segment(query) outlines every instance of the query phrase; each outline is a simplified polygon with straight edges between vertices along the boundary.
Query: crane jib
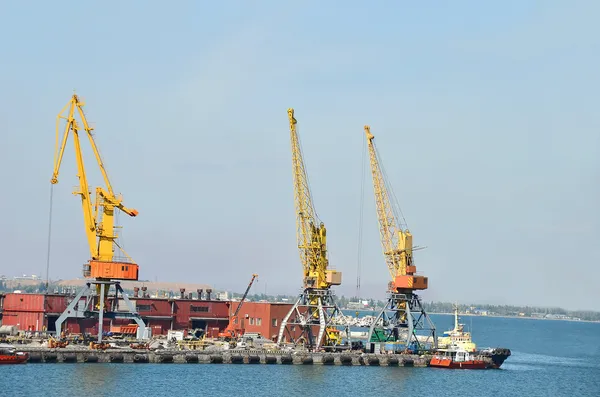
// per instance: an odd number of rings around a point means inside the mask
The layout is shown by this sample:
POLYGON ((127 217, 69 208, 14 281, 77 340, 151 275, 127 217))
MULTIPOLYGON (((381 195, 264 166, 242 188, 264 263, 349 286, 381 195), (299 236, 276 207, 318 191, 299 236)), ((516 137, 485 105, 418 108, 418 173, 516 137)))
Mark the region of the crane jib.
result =
POLYGON ((115 195, 99 151, 92 134, 92 130, 83 111, 84 104, 75 93, 69 102, 62 110, 57 117, 56 130, 56 143, 54 171, 51 180, 51 184, 57 184, 61 164, 69 135, 73 136, 79 186, 74 193, 81 197, 85 231, 90 252, 90 260, 84 267, 84 277, 106 280, 138 280, 139 267, 117 242, 118 238, 115 232, 114 210, 117 209, 133 217, 138 216, 138 211, 124 206, 121 197, 115 195), (104 188, 100 187, 96 188, 96 196, 93 202, 89 189, 80 138, 80 134, 87 136, 105 184, 104 188), (59 129, 61 120, 65 120, 65 127, 59 144, 59 129), (122 256, 114 256, 115 251, 120 252, 122 256), (76 119, 75 115, 79 115, 81 126, 76 119))
POLYGON ((390 292, 409 292, 416 290, 427 289, 428 285, 427 277, 416 275, 416 267, 413 261, 413 237, 408 229, 403 230, 395 216, 387 186, 388 184, 381 168, 379 156, 375 147, 374 138, 369 126, 365 126, 364 129, 367 141, 373 182, 377 216, 379 224, 380 236, 383 252, 392 280, 390 284, 390 292))
POLYGON ((289 108, 288 116, 292 154, 292 166, 297 228, 297 236, 300 259, 304 270, 304 288, 328 288, 332 285, 341 285, 341 272, 330 270, 327 255, 326 228, 323 222, 318 221, 313 203, 299 138, 297 131, 297 120, 294 116, 294 109, 289 108))

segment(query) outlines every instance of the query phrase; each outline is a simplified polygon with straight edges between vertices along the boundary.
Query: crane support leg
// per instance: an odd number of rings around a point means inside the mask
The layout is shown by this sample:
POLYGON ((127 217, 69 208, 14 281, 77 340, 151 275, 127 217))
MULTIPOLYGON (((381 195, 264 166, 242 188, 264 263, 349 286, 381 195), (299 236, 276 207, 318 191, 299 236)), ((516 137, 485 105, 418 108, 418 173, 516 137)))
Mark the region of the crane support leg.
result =
POLYGON ((419 297, 415 294, 408 294, 392 292, 388 294, 387 302, 371 324, 368 332, 367 341, 372 350, 374 348, 373 343, 390 341, 397 342, 403 342, 406 349, 419 351, 433 349, 437 349, 437 339, 435 327, 433 323, 423 308, 419 297))
POLYGON ((277 344, 282 344, 284 333, 290 336, 291 342, 295 343, 301 340, 305 340, 310 350, 316 351, 328 343, 324 336, 328 327, 332 327, 332 319, 341 312, 335 301, 333 292, 329 289, 305 289, 299 296, 294 305, 284 318, 281 324, 278 336, 277 344), (317 337, 315 341, 315 328, 318 328, 317 337))
POLYGON ((324 334, 326 329, 326 325, 325 312, 324 313, 321 297, 318 297, 318 308, 317 308, 319 316, 319 325, 320 323, 319 331, 316 344, 317 346, 321 346, 323 337, 324 334))
POLYGON ((98 312, 99 316, 98 325, 99 323, 98 330, 98 343, 102 343, 103 329, 104 319, 105 301, 104 296, 105 298, 105 289, 106 285, 104 283, 100 284, 100 294, 98 298, 99 302, 99 310, 98 312))
POLYGON ((146 329, 146 325, 134 306, 120 285, 120 283, 116 283, 115 285, 117 292, 120 292, 122 298, 129 310, 129 313, 134 320, 138 326, 138 332, 137 339, 145 339, 144 334, 142 331, 146 329), (142 334, 139 333, 142 332, 142 334))
POLYGON ((98 343, 102 343, 102 335, 104 318, 114 319, 117 318, 127 318, 132 319, 138 324, 138 339, 145 339, 146 335, 145 331, 146 325, 127 295, 123 290, 118 281, 95 280, 87 283, 77 294, 69 304, 65 310, 55 322, 56 336, 60 338, 63 323, 69 318, 98 318, 98 343), (117 302, 112 302, 107 308, 104 297, 106 292, 109 291, 111 285, 115 285, 115 300, 119 299, 119 292, 129 311, 125 312, 119 311, 117 302), (98 305, 94 305, 94 292, 99 286, 98 305))
POLYGON ((284 332, 287 328, 288 321, 292 315, 293 314, 299 315, 299 312, 297 312, 297 308, 299 303, 300 303, 300 297, 295 303, 294 305, 286 315, 283 319, 280 328, 277 341, 278 345, 283 343, 284 332))
POLYGON ((85 317, 83 312, 79 312, 77 305, 78 305, 82 297, 87 295, 90 290, 90 283, 86 283, 86 284, 78 293, 74 298, 68 305, 64 312, 59 316, 55 323, 55 329, 57 339, 59 338, 62 332, 62 325, 67 318, 83 318, 85 317))

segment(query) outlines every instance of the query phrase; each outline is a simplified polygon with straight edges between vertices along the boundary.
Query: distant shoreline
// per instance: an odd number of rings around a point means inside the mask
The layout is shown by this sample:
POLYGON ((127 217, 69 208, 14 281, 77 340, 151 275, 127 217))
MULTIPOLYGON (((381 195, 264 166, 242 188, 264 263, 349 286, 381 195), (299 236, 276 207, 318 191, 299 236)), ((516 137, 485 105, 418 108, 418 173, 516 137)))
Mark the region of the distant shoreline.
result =
MULTIPOLYGON (((542 317, 520 316, 496 315, 488 315, 466 314, 467 313, 460 314, 459 312, 459 316, 480 317, 510 318, 536 320, 562 321, 577 322, 596 323, 600 323, 600 321, 586 320, 565 319, 561 318, 546 318, 542 317)), ((446 315, 454 315, 454 313, 429 313, 427 314, 446 315)))
MULTIPOLYGON (((577 322, 592 323, 600 323, 600 321, 586 320, 565 319, 559 318, 529 317, 531 316, 519 316, 497 315, 481 315, 473 314, 459 313, 459 316, 463 317, 466 316, 472 317, 505 318, 512 318, 519 319, 536 320, 559 321, 577 322)), ((379 309, 374 310, 360 309, 342 309, 346 311, 371 312, 378 312, 379 309)), ((453 316, 455 313, 445 313, 429 312, 428 314, 453 316)))

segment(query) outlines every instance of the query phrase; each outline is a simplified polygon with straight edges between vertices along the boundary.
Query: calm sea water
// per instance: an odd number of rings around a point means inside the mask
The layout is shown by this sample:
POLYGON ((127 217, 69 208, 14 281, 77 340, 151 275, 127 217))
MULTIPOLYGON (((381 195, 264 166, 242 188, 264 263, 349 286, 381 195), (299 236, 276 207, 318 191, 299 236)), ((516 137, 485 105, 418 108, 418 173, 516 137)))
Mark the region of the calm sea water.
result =
MULTIPOLYGON (((593 323, 476 317, 465 317, 461 320, 470 328, 472 322, 473 337, 480 347, 501 346, 510 348, 513 354, 504 364, 501 370, 451 370, 428 368, 349 367, 260 365, 162 364, 33 364, 0 367, 0 396, 112 396, 224 396, 389 396, 393 395, 434 396, 600 396, 600 324, 593 323)), ((438 330, 452 328, 453 316, 433 315, 438 330)))

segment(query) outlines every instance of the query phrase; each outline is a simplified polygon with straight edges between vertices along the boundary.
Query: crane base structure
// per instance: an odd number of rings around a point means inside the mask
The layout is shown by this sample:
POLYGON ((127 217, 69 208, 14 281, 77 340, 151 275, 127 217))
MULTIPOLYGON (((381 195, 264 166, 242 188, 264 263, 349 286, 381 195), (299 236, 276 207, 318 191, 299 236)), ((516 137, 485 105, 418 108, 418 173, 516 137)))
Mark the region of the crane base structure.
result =
POLYGON ((328 345, 327 336, 327 330, 331 325, 333 318, 341 312, 335 301, 334 294, 330 289, 305 289, 299 296, 294 305, 283 319, 279 331, 277 343, 281 345, 284 341, 284 338, 289 337, 289 342, 296 343, 303 341, 309 350, 318 350, 324 345, 328 345), (295 332, 295 327, 299 327, 301 333, 295 332), (315 329, 318 329, 315 336, 315 329))
POLYGON ((430 349, 437 349, 437 339, 435 326, 423 308, 420 298, 415 294, 407 293, 389 292, 386 303, 371 324, 367 338, 368 347, 373 351, 375 342, 399 342, 405 344, 405 350, 420 351, 430 349))
POLYGON ((62 330, 62 325, 65 320, 69 318, 98 318, 98 343, 102 342, 103 327, 104 319, 127 318, 132 319, 138 324, 138 339, 147 339, 146 332, 146 325, 118 281, 110 280, 95 280, 89 282, 82 288, 55 322, 56 335, 60 337, 62 330), (112 284, 116 291, 113 306, 107 309, 105 299, 112 284), (130 312, 123 312, 115 311, 113 307, 118 304, 119 292, 130 312), (100 293, 94 294, 94 289, 100 293))

